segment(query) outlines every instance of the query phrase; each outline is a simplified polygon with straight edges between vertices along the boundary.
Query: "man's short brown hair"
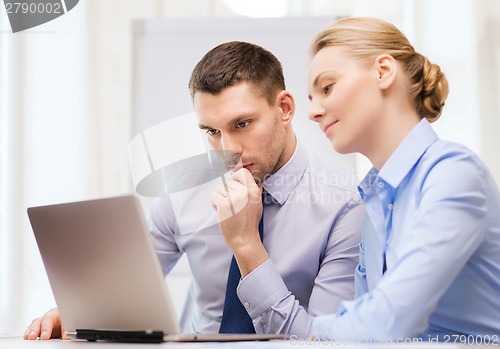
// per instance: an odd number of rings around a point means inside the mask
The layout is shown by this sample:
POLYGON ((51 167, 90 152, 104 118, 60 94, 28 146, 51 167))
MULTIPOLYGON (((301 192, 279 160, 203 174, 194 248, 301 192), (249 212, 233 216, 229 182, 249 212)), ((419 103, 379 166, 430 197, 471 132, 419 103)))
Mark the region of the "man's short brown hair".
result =
POLYGON ((255 44, 237 41, 232 41, 217 46, 206 53, 193 70, 189 83, 189 90, 193 99, 196 92, 200 92, 209 93, 214 95, 220 93, 223 89, 241 82, 249 82, 256 88, 256 92, 265 97, 272 106, 278 92, 285 89, 285 85, 283 71, 280 61, 269 51, 255 44))

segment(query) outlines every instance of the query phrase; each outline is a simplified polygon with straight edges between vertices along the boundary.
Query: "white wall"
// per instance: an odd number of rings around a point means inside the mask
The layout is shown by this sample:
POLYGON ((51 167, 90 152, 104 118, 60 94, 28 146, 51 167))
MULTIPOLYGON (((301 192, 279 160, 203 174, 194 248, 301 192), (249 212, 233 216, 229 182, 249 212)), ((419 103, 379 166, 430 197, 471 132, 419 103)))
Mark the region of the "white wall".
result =
POLYGON ((500 185, 500 158, 499 154, 500 148, 500 34, 500 2, 496 0, 482 0, 477 3, 474 9, 473 27, 475 40, 471 49, 475 58, 475 77, 477 89, 476 91, 478 104, 478 118, 479 145, 480 153, 484 160, 488 165, 498 184, 500 185))
POLYGON ((77 11, 84 12, 82 7, 44 26, 44 31, 11 35, 3 34, 0 40, 7 49, 3 70, 7 73, 2 82, 6 87, 2 97, 6 103, 2 116, 5 126, 2 142, 5 146, 1 160, 5 170, 5 182, 1 192, 6 211, 2 213, 1 250, 2 260, 1 271, 0 332, 12 333, 27 325, 27 319, 46 311, 54 302, 26 215, 26 207, 53 202, 71 200, 87 197, 89 168, 86 159, 88 152, 88 136, 86 104, 86 24, 82 15, 77 11))

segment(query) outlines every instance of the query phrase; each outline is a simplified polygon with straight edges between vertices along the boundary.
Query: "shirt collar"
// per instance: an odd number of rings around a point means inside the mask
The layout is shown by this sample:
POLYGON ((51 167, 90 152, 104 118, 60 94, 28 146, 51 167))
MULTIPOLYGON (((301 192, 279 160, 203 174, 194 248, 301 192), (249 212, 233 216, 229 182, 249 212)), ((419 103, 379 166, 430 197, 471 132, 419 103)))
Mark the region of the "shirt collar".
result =
POLYGON ((284 204, 302 177, 307 167, 307 154, 305 149, 297 139, 295 151, 287 163, 284 164, 278 171, 267 178, 264 182, 263 187, 273 198, 277 202, 281 205, 284 204))
POLYGON ((366 175, 363 180, 359 183, 358 190, 360 194, 363 201, 365 201, 367 196, 371 195, 374 191, 374 184, 378 177, 379 172, 378 171, 375 167, 372 167, 371 169, 366 175))
POLYGON ((439 138, 432 128, 427 120, 424 117, 410 132, 392 154, 383 166, 379 172, 376 168, 372 168, 361 182, 359 187, 362 197, 368 194, 373 186, 380 178, 396 189, 432 143, 433 143, 439 138))
POLYGON ((429 147, 433 143, 439 138, 430 125, 427 119, 423 118, 410 132, 392 154, 382 167, 378 175, 394 188, 398 187, 403 180, 429 147))

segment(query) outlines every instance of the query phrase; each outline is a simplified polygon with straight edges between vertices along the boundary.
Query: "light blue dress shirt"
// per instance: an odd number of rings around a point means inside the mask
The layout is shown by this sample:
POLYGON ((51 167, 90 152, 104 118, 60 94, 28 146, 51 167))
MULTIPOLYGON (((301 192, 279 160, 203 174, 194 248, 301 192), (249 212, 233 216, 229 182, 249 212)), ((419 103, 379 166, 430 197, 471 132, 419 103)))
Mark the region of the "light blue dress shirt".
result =
POLYGON ((359 266, 356 273, 356 300, 343 302, 335 315, 321 316, 314 320, 313 329, 319 338, 336 340, 371 341, 387 342, 413 337, 426 341, 436 340, 454 342, 458 335, 476 335, 471 344, 478 344, 480 340, 496 340, 499 345, 500 323, 500 196, 496 185, 483 163, 468 149, 460 145, 439 139, 427 121, 423 119, 408 135, 378 172, 374 167, 359 186, 367 214, 363 227, 359 266), (382 274, 385 255, 387 271, 382 274))
MULTIPOLYGON (((271 258, 241 280, 237 292, 251 317, 257 333, 285 333, 302 337, 309 336, 313 317, 334 312, 343 299, 354 299, 354 273, 359 260, 359 247, 364 212, 355 177, 341 171, 327 160, 309 152, 299 142, 292 157, 283 167, 264 182, 264 189, 273 197, 264 206, 264 246, 271 258)), ((210 206, 210 193, 216 188, 212 182, 202 187, 160 199, 154 205, 150 213, 149 223, 155 246, 164 273, 168 274, 182 253, 186 253, 193 275, 192 296, 194 303, 190 330, 195 332, 218 333, 225 296, 226 284, 232 253, 223 240, 214 210, 210 206)))

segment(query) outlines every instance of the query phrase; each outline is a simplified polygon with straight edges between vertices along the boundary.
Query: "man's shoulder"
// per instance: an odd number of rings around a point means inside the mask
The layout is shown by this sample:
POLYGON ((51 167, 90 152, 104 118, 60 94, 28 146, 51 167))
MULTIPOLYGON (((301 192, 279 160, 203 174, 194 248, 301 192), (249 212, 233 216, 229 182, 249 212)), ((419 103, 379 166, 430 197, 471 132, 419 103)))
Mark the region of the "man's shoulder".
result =
POLYGON ((357 193, 358 192, 357 188, 359 181, 353 171, 349 169, 332 156, 332 157, 322 155, 306 148, 307 158, 307 163, 306 172, 311 178, 316 185, 329 187, 333 190, 337 190, 353 192, 357 193))
POLYGON ((156 197, 151 203, 148 215, 148 220, 165 220, 163 221, 174 219, 175 221, 175 215, 173 215, 173 211, 172 202, 168 196, 156 197))

